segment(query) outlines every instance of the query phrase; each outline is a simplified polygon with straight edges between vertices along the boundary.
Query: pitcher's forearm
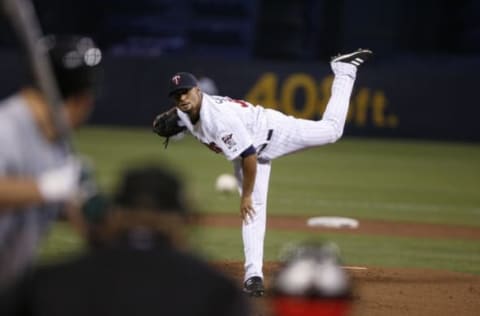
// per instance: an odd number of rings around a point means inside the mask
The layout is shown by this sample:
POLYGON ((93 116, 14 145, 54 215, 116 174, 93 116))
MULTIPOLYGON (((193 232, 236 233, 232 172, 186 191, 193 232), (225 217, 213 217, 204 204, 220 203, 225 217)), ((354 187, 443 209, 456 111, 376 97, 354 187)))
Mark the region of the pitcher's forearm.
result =
POLYGON ((243 182, 242 185, 242 196, 251 196, 253 192, 255 181, 256 176, 257 158, 256 154, 252 154, 242 159, 243 182))

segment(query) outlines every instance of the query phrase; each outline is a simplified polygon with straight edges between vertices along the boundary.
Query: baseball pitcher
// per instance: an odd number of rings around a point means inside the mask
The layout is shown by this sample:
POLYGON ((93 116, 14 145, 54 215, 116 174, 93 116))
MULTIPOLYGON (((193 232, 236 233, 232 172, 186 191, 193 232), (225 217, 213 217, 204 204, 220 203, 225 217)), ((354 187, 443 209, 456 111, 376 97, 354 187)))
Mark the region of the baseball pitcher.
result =
POLYGON ((307 148, 333 143, 342 136, 357 69, 373 53, 369 50, 360 49, 355 52, 334 57, 331 62, 331 67, 335 76, 333 81, 331 95, 322 119, 317 121, 296 118, 283 113, 244 101, 221 96, 213 96, 202 92, 195 77, 191 73, 180 72, 171 77, 169 85, 169 96, 177 107, 157 116, 153 123, 153 130, 166 138, 187 129, 194 137, 214 152, 223 154, 227 159, 233 162, 235 174, 239 183, 240 199, 240 213, 243 220, 242 233, 244 247, 245 263, 244 291, 252 296, 260 296, 264 295, 263 275, 262 271, 268 188, 272 160, 279 157, 307 148))

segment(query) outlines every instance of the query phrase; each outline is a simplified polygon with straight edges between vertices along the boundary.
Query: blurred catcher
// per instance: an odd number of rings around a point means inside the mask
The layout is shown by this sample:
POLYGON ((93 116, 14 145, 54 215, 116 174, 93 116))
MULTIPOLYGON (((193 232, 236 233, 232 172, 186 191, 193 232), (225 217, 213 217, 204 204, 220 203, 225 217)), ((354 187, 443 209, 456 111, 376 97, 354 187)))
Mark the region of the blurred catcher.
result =
POLYGON ((210 316, 223 315, 242 316, 249 315, 246 299, 234 283, 213 269, 206 263, 189 254, 183 237, 190 211, 185 199, 183 183, 171 172, 157 166, 144 166, 126 170, 114 195, 113 203, 93 218, 87 214, 86 220, 90 250, 81 256, 55 265, 38 267, 20 287, 20 294, 13 315, 25 315, 116 316, 129 315, 210 316))
MULTIPOLYGON (((57 215, 71 202, 80 202, 96 188, 85 174, 84 164, 76 157, 72 155, 52 117, 51 105, 37 83, 25 87, 0 103, 0 292, 15 282, 33 263, 39 242, 57 215)), ((46 51, 52 67, 52 71, 58 85, 62 103, 59 110, 69 128, 77 128, 85 122, 93 108, 99 75, 101 71, 101 53, 90 38, 75 36, 49 36, 42 39, 40 48, 46 51)))
POLYGON ((273 280, 271 302, 275 316, 343 316, 348 315, 351 307, 352 297, 351 291, 352 287, 349 277, 341 266, 336 245, 327 243, 323 244, 310 243, 299 246, 290 253, 273 280))

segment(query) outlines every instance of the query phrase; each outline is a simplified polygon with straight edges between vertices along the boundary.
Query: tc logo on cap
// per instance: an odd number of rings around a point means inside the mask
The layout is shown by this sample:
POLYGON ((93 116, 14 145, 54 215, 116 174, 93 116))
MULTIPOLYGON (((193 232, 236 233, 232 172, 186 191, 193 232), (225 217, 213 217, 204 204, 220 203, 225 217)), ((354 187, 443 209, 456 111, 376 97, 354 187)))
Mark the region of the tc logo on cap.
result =
POLYGON ((181 77, 179 76, 181 75, 177 75, 173 76, 171 80, 175 85, 179 85, 181 77))

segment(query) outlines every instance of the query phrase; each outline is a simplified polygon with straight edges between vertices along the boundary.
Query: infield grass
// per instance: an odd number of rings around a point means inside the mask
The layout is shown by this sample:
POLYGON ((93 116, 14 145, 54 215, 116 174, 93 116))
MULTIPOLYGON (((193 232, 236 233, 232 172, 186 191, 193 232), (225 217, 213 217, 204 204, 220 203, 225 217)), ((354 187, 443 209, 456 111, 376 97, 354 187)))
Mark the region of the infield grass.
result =
MULTIPOLYGON (((363 139, 346 137, 338 143, 309 150, 273 161, 269 199, 269 215, 312 215, 348 216, 360 219, 370 219, 463 225, 480 228, 480 146, 476 144, 417 141, 363 139)), ((157 163, 173 168, 180 173, 188 185, 189 195, 198 212, 238 214, 238 197, 214 193, 215 178, 220 174, 231 172, 232 168, 229 162, 221 156, 213 153, 189 137, 179 141, 171 141, 168 149, 164 150, 162 140, 147 129, 129 129, 88 127, 78 132, 75 138, 76 149, 91 158, 96 166, 100 186, 108 193, 112 190, 122 170, 134 164, 157 163)), ((333 233, 321 234, 268 230, 265 248, 266 260, 277 260, 280 249, 287 243, 321 238, 337 242, 347 264, 399 267, 436 268, 480 274, 480 244, 478 240, 426 239, 385 236, 356 236, 333 233)), ((196 228, 192 236, 193 246, 212 260, 243 260, 240 228, 196 228)), ((79 237, 63 224, 58 224, 41 250, 42 259, 49 261, 68 252, 82 251, 84 245, 79 237)))
MULTIPOLYGON (((476 274, 480 275, 480 243, 476 240, 440 239, 423 239, 389 236, 373 236, 332 233, 295 232, 270 229, 267 233, 265 244, 265 261, 277 261, 281 259, 282 250, 289 246, 308 241, 324 241, 333 242, 338 245, 343 262, 348 265, 405 268, 415 268, 438 269, 476 274)), ((207 260, 243 261, 243 257, 240 228, 232 228, 196 227, 191 230, 189 239, 191 250, 207 260)), ((78 254, 85 249, 85 244, 79 236, 72 232, 68 225, 59 222, 55 227, 49 238, 42 248, 41 253, 44 262, 60 260, 66 256, 78 254)))
MULTIPOLYGON (((449 143, 418 141, 380 140, 345 138, 338 143, 304 151, 272 161, 269 198, 269 214, 308 215, 334 215, 370 219, 378 219, 466 225, 480 227, 480 146, 476 144, 449 143)), ((208 150, 189 136, 177 142, 171 141, 168 150, 163 148, 162 139, 145 129, 88 128, 78 132, 76 141, 79 150, 92 158, 97 167, 100 184, 109 192, 119 176, 119 171, 132 164, 146 161, 169 165, 181 173, 189 186, 189 191, 199 210, 212 213, 237 213, 238 198, 234 196, 224 196, 214 192, 214 181, 219 174, 232 172, 231 164, 222 156, 208 150)))
MULTIPOLYGON (((317 241, 334 242, 340 249, 341 257, 347 265, 405 268, 418 268, 439 269, 476 274, 480 274, 480 243, 476 240, 422 239, 386 236, 372 236, 331 233, 293 232, 270 229, 267 233, 265 244, 265 261, 280 261, 283 248, 307 241, 317 241)), ((232 260, 243 261, 242 245, 239 230, 232 234, 231 229, 219 228, 196 229, 192 239, 196 249, 200 249, 200 253, 208 259, 221 260, 232 260)))

